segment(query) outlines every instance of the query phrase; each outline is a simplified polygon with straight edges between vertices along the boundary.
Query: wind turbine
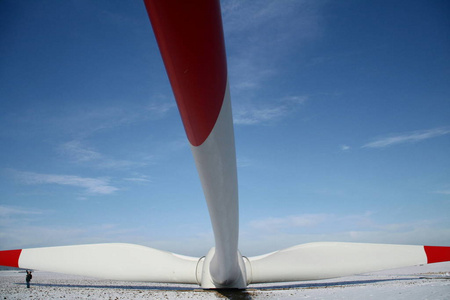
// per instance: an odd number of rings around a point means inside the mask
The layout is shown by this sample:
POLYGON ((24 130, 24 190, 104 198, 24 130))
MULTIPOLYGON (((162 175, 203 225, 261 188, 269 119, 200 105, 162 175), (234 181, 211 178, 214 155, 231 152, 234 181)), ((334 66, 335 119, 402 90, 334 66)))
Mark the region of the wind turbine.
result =
POLYGON ((243 257, 238 250, 238 197, 236 160, 230 96, 227 75, 226 57, 219 0, 178 1, 174 0, 144 0, 173 90, 195 161, 208 207, 215 239, 215 246, 202 258, 189 257, 133 244, 99 244, 38 248, 0 251, 0 265, 120 280, 178 283, 196 283, 205 288, 246 288, 248 284, 322 279, 413 265, 450 261, 450 247, 325 242, 304 244, 256 257, 243 257))

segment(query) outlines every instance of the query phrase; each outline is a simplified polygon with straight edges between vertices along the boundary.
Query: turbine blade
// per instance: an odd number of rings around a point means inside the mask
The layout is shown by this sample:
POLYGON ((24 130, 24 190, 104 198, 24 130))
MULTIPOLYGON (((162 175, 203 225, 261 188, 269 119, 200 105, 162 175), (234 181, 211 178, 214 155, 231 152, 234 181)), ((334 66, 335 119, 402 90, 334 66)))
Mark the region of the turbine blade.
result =
POLYGON ((251 272, 247 271, 249 283, 259 283, 313 280, 331 278, 376 271, 437 262, 450 261, 450 247, 419 246, 407 245, 372 244, 328 242, 303 244, 257 257, 250 257, 251 272))
POLYGON ((208 207, 215 239, 215 250, 208 266, 214 286, 219 287, 228 286, 244 275, 242 269, 238 266, 243 265, 242 257, 238 253, 238 232, 239 228, 237 171, 232 115, 227 76, 227 68, 225 48, 219 0, 188 1, 168 0, 145 0, 148 13, 172 87, 196 164, 208 207))
POLYGON ((218 118, 223 102, 227 81, 227 67, 220 7, 220 2, 216 0, 188 1, 168 0, 163 1, 153 0, 144 0, 146 7, 165 66, 182 119, 189 142, 194 146, 199 146, 204 142, 211 132, 218 118))
POLYGON ((53 247, 0 251, 0 265, 30 269, 102 278, 116 280, 161 282, 180 283, 198 283, 196 276, 196 269, 199 258, 183 256, 172 253, 138 245, 114 243, 115 244, 99 244, 53 247))

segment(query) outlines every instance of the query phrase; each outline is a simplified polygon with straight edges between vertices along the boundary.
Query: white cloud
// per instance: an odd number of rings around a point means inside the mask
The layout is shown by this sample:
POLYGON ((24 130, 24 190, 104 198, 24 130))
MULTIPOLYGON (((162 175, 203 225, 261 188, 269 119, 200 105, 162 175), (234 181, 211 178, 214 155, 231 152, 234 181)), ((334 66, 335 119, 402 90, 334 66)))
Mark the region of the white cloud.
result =
POLYGON ((137 167, 141 167, 147 165, 151 161, 149 155, 146 159, 142 159, 138 161, 125 160, 117 159, 106 156, 90 147, 86 142, 79 140, 73 140, 68 142, 67 142, 58 147, 59 152, 65 156, 71 161, 77 163, 89 163, 90 166, 94 166, 99 168, 110 169, 123 169, 137 167))
POLYGON ((86 146, 79 140, 72 140, 61 145, 59 148, 62 153, 67 155, 71 159, 80 162, 84 162, 101 159, 102 155, 92 149, 91 149, 86 146))
POLYGON ((104 243, 122 241, 127 241, 126 238, 134 233, 136 229, 120 228, 113 224, 103 224, 88 226, 54 226, 40 225, 35 222, 23 225, 21 225, 16 222, 11 226, 3 227, 0 236, 0 244, 2 248, 9 249, 25 248, 44 247, 85 244, 98 243, 104 243))
POLYGON ((155 118, 161 118, 165 116, 170 110, 176 107, 175 103, 171 100, 169 101, 162 103, 153 103, 149 104, 146 108, 155 118))
MULTIPOLYGON (((278 1, 269 0, 265 1, 244 2, 237 0, 221 2, 225 35, 227 39, 234 43, 238 39, 247 45, 255 45, 255 48, 262 48, 259 46, 276 47, 281 43, 294 43, 309 38, 317 37, 322 32, 320 12, 323 2, 319 1, 284 1, 282 6, 278 1), (287 23, 285 19, 289 19, 292 22, 287 23)), ((270 48, 265 50, 270 53, 270 48)))
POLYGON ((251 159, 244 157, 241 156, 237 158, 237 166, 240 168, 248 167, 253 165, 253 163, 252 159, 251 159))
POLYGON ((29 172, 13 171, 15 177, 19 179, 22 183, 27 184, 51 184, 72 186, 82 188, 86 190, 86 192, 93 194, 109 194, 113 193, 119 189, 109 184, 110 179, 104 178, 96 178, 82 177, 71 175, 40 174, 38 173, 29 172))
POLYGON ((136 177, 124 178, 124 180, 133 182, 144 183, 150 183, 153 181, 146 176, 141 176, 143 177, 136 177))
MULTIPOLYGON (((44 218, 46 213, 47 214, 52 211, 33 208, 27 208, 16 206, 0 205, 0 237, 7 236, 11 231, 24 226, 28 226, 32 222, 44 218)), ((11 240, 16 237, 11 236, 11 240)), ((2 245, 1 241, 0 245, 2 245)))
POLYGON ((445 135, 450 133, 450 128, 437 128, 433 129, 425 130, 409 132, 405 133, 386 137, 382 137, 366 144, 361 147, 363 148, 383 148, 395 145, 406 143, 413 143, 445 135))
MULTIPOLYGON (((24 115, 21 122, 26 125, 27 133, 38 128, 40 134, 46 133, 63 132, 65 136, 71 136, 81 141, 89 137, 118 128, 139 124, 151 120, 159 120, 168 116, 176 106, 175 103, 171 97, 160 95, 152 95, 153 100, 144 104, 135 104, 127 102, 113 106, 95 105, 86 109, 82 109, 75 106, 56 111, 51 111, 45 110, 24 115), (37 119, 36 115, 40 118, 37 119)), ((77 145, 70 145, 69 143, 68 147, 76 147, 77 145)))
POLYGON ((303 215, 294 215, 288 216, 281 218, 276 218, 270 217, 265 219, 252 221, 249 223, 250 227, 260 230, 267 231, 271 232, 281 230, 288 228, 305 227, 311 227, 319 225, 325 221, 330 218, 330 215, 324 214, 307 214, 303 215))
POLYGON ((260 94, 265 84, 269 85, 274 84, 271 80, 280 75, 279 71, 284 64, 290 64, 286 59, 291 52, 298 55, 307 39, 313 39, 319 36, 322 31, 321 15, 322 1, 285 1, 282 6, 276 1, 253 1, 247 2, 231 0, 221 3, 227 52, 230 86, 233 103, 241 103, 242 107, 232 107, 235 113, 234 124, 258 124, 266 121, 280 118, 288 113, 285 106, 275 105, 251 105, 252 100, 265 101, 264 96, 260 94))
POLYGON ((340 148, 342 151, 348 151, 351 147, 347 145, 341 145, 340 148))
POLYGON ((244 92, 246 92, 258 89, 264 81, 274 74, 274 71, 267 67, 263 69, 258 64, 254 62, 252 58, 246 57, 229 57, 230 88, 232 92, 232 98, 236 95, 240 95, 244 92))
POLYGON ((434 193, 446 195, 450 195, 450 190, 439 190, 441 191, 437 191, 434 193))
POLYGON ((25 208, 8 206, 0 205, 0 217, 4 218, 5 217, 9 217, 15 215, 39 215, 43 213, 43 211, 42 210, 30 209, 25 208))
POLYGON ((250 125, 257 124, 276 119, 278 119, 287 114, 288 112, 284 106, 279 107, 263 108, 242 108, 238 110, 234 113, 234 123, 240 125, 250 125))
POLYGON ((307 98, 303 96, 293 96, 291 97, 286 97, 280 100, 275 104, 271 105, 262 105, 261 107, 253 106, 247 106, 245 107, 241 106, 236 108, 233 113, 233 120, 234 124, 241 125, 252 125, 259 124, 267 122, 274 121, 281 119, 295 112, 298 108, 301 105, 305 102, 307 98))
POLYGON ((373 213, 369 211, 359 214, 342 215, 330 214, 313 214, 291 215, 280 217, 270 217, 251 221, 244 225, 244 232, 251 233, 252 236, 259 236, 263 238, 265 235, 280 234, 291 234, 302 230, 307 227, 309 232, 318 232, 322 231, 326 232, 333 231, 333 232, 349 230, 354 228, 358 228, 362 230, 366 230, 379 229, 379 226, 373 221, 372 217, 373 213))

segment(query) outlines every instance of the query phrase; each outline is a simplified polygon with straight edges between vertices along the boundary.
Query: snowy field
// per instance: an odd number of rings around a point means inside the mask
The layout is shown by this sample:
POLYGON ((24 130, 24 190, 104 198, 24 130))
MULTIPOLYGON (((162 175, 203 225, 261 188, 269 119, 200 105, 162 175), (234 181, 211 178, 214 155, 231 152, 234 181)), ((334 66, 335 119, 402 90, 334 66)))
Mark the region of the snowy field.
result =
POLYGON ((267 284, 251 285, 247 291, 215 291, 201 290, 197 285, 162 284, 135 282, 128 282, 104 280, 38 271, 34 272, 31 288, 27 290, 25 282, 25 274, 14 271, 0 271, 0 299, 163 299, 384 299, 413 299, 450 299, 450 262, 392 270, 328 280, 275 284, 267 284))

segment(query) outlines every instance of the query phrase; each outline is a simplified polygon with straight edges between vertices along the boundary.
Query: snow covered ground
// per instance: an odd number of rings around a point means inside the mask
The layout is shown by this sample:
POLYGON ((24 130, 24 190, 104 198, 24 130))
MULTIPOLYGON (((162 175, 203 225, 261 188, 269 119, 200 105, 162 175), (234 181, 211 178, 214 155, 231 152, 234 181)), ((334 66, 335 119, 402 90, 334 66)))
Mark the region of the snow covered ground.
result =
POLYGON ((450 299, 450 262, 378 272, 327 280, 276 284, 265 284, 251 285, 247 291, 215 291, 201 290, 197 285, 161 284, 151 283, 114 281, 36 271, 33 275, 32 285, 30 289, 26 289, 25 274, 14 271, 0 271, 0 299, 163 299, 307 299, 406 299, 410 300, 419 299, 450 299))

